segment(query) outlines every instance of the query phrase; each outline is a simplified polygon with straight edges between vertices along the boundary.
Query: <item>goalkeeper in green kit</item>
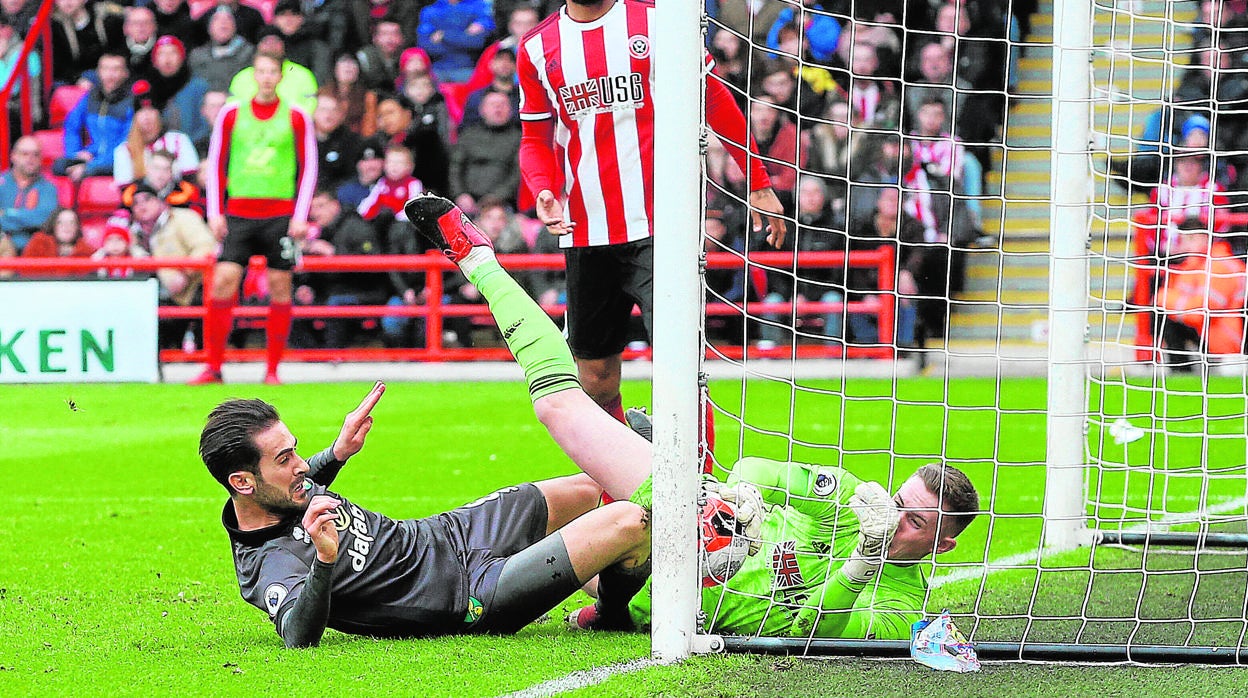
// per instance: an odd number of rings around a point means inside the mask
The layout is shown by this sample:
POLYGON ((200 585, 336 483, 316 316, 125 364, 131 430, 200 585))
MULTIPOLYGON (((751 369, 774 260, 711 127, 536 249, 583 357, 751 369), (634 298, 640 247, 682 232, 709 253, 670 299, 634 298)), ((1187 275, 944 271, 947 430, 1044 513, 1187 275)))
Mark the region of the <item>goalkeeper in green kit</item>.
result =
MULTIPOLYGON (((979 508, 978 494, 966 475, 952 466, 937 464, 922 465, 891 497, 880 484, 861 480, 842 468, 746 457, 736 464, 726 484, 708 482, 707 489, 733 501, 751 544, 751 554, 725 584, 703 589, 702 604, 709 632, 746 635, 847 638, 908 639, 912 622, 922 619, 928 583, 919 560, 953 549, 957 535, 973 520, 979 508)), ((630 604, 628 619, 591 605, 569 616, 569 626, 584 629, 647 629, 651 615, 649 582, 630 604)))

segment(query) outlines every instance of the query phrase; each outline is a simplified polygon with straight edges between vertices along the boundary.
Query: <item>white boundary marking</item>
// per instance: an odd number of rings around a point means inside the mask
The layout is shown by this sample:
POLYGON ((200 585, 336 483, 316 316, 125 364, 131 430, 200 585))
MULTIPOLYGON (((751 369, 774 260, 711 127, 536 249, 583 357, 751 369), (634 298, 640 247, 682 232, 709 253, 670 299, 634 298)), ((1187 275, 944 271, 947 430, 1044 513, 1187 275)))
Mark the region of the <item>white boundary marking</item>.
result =
MULTIPOLYGON (((990 574, 1034 564, 1044 557, 1073 550, 1080 546, 1046 548, 1040 551, 1031 551, 1010 555, 984 564, 958 568, 948 573, 933 577, 929 585, 929 589, 935 589, 947 584, 985 577, 990 574)), ((1163 516, 1158 521, 1139 524, 1124 530, 1135 532, 1156 529, 1167 529, 1175 525, 1199 523, 1201 515, 1215 515, 1245 508, 1248 504, 1248 496, 1220 503, 1202 510, 1185 513, 1174 513, 1163 516)))
POLYGON ((502 698, 544 698, 566 692, 581 689, 600 684, 612 677, 663 664, 657 660, 648 658, 643 658, 587 670, 576 671, 557 679, 552 679, 523 690, 507 694, 502 698))
MULTIPOLYGON (((640 659, 589 670, 572 672, 566 676, 541 683, 524 690, 508 694, 503 698, 543 698, 600 684, 612 677, 660 665, 658 661, 651 659, 640 659)), ((981 565, 962 567, 948 573, 931 578, 930 588, 935 589, 947 584, 985 577, 994 573, 1034 564, 1041 558, 1075 549, 1079 546, 1053 548, 1010 555, 981 565)), ((1200 511, 1167 514, 1159 520, 1130 527, 1125 530, 1136 531, 1152 529, 1165 529, 1177 525, 1200 522, 1198 516, 1220 514, 1248 507, 1248 496, 1220 503, 1200 511)))

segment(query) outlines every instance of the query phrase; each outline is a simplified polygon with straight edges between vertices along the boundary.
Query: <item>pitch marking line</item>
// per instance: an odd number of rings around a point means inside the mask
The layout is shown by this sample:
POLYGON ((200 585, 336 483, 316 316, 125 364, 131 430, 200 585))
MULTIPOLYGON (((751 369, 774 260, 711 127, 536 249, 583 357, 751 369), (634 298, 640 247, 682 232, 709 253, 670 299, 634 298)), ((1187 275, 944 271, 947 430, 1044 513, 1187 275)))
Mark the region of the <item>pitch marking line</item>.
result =
MULTIPOLYGON (((981 578, 993 573, 1034 564, 1041 558, 1075 549, 1080 546, 1067 546, 1046 549, 1042 551, 1031 551, 1008 556, 979 565, 968 567, 962 567, 943 575, 933 577, 929 588, 934 589, 946 584, 981 578)), ((1167 514, 1158 521, 1132 526, 1124 530, 1135 532, 1147 530, 1151 528, 1169 528, 1175 525, 1197 523, 1193 515, 1205 514, 1214 515, 1242 509, 1248 504, 1248 497, 1241 497, 1236 499, 1221 503, 1196 512, 1167 514)))
POLYGON ((597 685, 615 676, 663 664, 656 659, 642 658, 628 662, 592 669, 573 672, 564 677, 547 681, 517 692, 507 694, 502 698, 544 698, 597 685))
MULTIPOLYGON (((628 662, 589 670, 574 672, 564 677, 547 681, 524 690, 505 695, 503 698, 544 698, 600 684, 613 676, 625 674, 659 665, 658 661, 651 659, 639 659, 628 662)), ((933 578, 929 584, 932 589, 951 583, 983 577, 998 572, 1033 564, 1040 558, 1074 549, 1079 546, 1071 546, 1066 548, 1051 548, 1041 552, 1033 551, 1011 555, 980 565, 964 568, 933 578)), ((1133 532, 1149 528, 1164 528, 1187 523, 1196 523, 1192 519, 1193 514, 1220 514, 1248 507, 1248 497, 1242 497, 1212 506, 1198 512, 1168 514, 1158 521, 1127 528, 1133 532)))

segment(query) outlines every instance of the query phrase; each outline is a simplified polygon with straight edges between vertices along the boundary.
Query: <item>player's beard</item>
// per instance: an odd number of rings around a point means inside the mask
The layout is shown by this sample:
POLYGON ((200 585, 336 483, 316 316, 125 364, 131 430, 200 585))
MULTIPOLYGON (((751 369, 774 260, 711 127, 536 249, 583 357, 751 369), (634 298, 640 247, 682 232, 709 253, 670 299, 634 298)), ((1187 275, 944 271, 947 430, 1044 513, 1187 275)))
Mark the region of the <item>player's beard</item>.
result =
POLYGON ((253 501, 268 512, 282 516, 301 513, 307 508, 310 498, 305 498, 302 502, 295 498, 295 493, 278 488, 257 477, 253 501))
POLYGON ((581 7, 590 8, 601 8, 616 1, 614 0, 565 0, 569 4, 576 5, 581 7))

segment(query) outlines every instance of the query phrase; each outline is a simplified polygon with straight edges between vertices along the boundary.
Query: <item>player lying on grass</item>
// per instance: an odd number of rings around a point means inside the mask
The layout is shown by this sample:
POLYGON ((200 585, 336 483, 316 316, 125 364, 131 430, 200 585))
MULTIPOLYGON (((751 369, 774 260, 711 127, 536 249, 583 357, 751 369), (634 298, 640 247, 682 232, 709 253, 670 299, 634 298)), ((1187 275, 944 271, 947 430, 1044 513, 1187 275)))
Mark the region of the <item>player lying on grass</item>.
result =
MULTIPOLYGON (((919 560, 954 549, 957 536, 973 521, 979 506, 977 491, 965 474, 950 465, 926 464, 904 482, 892 498, 879 483, 863 481, 842 468, 746 457, 733 466, 723 498, 733 500, 761 495, 763 513, 756 550, 724 585, 704 588, 701 603, 711 632, 746 635, 895 639, 907 639, 912 623, 922 618, 928 583, 919 560)), ((648 583, 623 615, 616 604, 595 604, 570 614, 569 626, 582 629, 646 629, 650 621, 651 588, 648 583)))
POLYGON ((258 400, 228 400, 212 411, 200 436, 200 456, 210 472, 230 493, 221 518, 230 537, 241 593, 248 602, 267 612, 288 647, 317 645, 326 626, 350 633, 392 637, 429 636, 456 633, 512 633, 542 615, 597 575, 599 600, 608 610, 623 609, 643 582, 650 545, 649 514, 650 443, 597 407, 579 386, 574 361, 558 328, 497 263, 486 238, 446 199, 430 196, 411 200, 404 208, 413 226, 448 254, 487 300, 510 349, 523 368, 536 415, 562 449, 586 473, 506 488, 449 512, 418 520, 394 520, 364 508, 327 489, 347 459, 360 452, 374 420, 370 414, 385 390, 379 382, 350 414, 333 446, 305 460, 297 453, 297 441, 271 405, 258 400), (603 489, 617 501, 595 509, 603 489))

